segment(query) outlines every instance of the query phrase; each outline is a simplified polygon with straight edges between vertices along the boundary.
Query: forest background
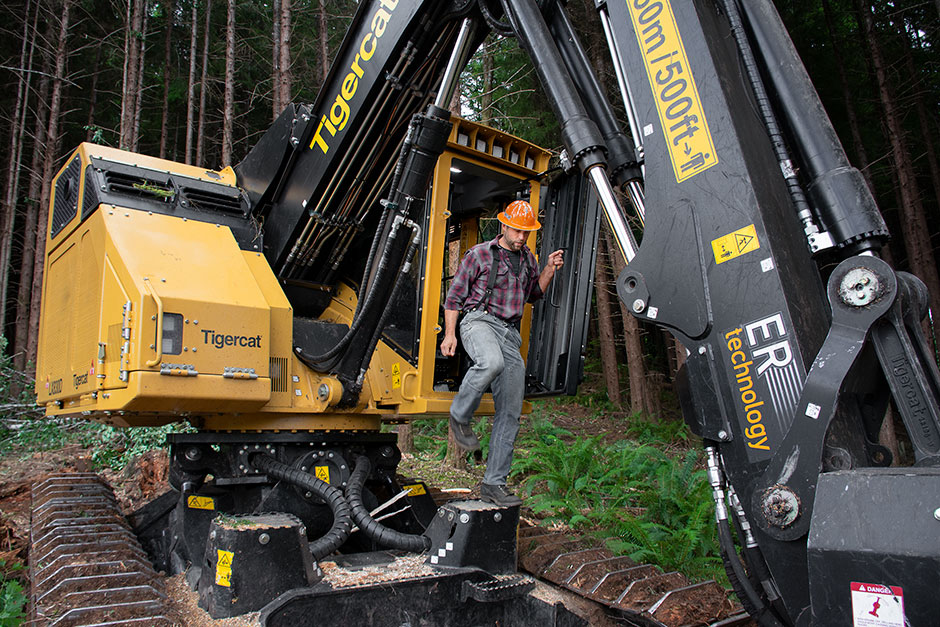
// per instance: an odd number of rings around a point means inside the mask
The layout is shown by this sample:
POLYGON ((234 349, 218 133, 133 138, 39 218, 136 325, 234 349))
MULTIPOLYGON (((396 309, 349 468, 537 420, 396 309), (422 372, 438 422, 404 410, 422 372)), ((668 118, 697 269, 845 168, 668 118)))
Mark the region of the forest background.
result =
MULTIPOLYGON (((92 141, 209 168, 220 168, 239 162, 288 102, 313 102, 357 5, 351 0, 168 0, 27 0, 0 2, 0 120, 0 149, 3 154, 0 195, 0 327, 14 371, 29 379, 35 359, 45 238, 50 181, 78 142, 92 141)), ((940 167, 936 151, 940 122, 940 0, 775 0, 850 158, 873 190, 894 237, 885 253, 894 266, 921 276, 932 293, 932 312, 940 311, 940 289, 935 250, 940 223, 940 167)), ((612 288, 623 261, 609 254, 609 233, 600 239, 592 335, 599 349, 607 398, 616 406, 629 403, 630 410, 658 414, 662 388, 671 381, 681 355, 670 339, 655 330, 642 328, 622 310, 612 288)), ((455 111, 555 150, 561 149, 557 124, 539 90, 534 72, 514 40, 490 35, 462 76, 455 111)), ((592 0, 571 0, 567 6, 604 84, 616 88, 592 0)))

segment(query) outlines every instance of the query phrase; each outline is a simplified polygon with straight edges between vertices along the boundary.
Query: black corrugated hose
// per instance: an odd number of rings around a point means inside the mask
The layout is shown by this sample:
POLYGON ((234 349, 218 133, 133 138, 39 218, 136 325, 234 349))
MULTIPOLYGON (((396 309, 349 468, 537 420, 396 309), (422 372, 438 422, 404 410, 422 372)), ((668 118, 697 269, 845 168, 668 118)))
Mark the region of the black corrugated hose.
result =
POLYGON ((355 523, 365 535, 381 546, 419 553, 429 550, 431 543, 430 538, 423 535, 406 534, 389 528, 374 520, 363 504, 362 497, 362 490, 365 482, 371 471, 371 462, 367 456, 359 456, 355 463, 355 468, 350 477, 346 491, 346 497, 352 510, 352 516, 355 523))
POLYGON ((310 543, 310 550, 314 558, 318 560, 336 551, 349 537, 352 527, 352 519, 350 506, 340 490, 310 474, 277 461, 266 455, 258 453, 251 456, 249 461, 252 466, 270 476, 309 491, 324 500, 334 515, 333 526, 325 535, 310 543))

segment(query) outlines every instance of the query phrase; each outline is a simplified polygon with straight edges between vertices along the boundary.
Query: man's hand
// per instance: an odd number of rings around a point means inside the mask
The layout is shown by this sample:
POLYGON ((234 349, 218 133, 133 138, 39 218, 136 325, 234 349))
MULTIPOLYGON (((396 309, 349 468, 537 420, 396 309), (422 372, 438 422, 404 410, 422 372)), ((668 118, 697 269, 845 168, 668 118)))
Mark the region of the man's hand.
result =
POLYGON ((564 249, 559 249, 549 254, 546 266, 544 267, 539 276, 539 285, 544 293, 547 289, 549 284, 554 276, 555 272, 565 264, 563 259, 564 249))
POLYGON ((547 265, 552 267, 556 270, 560 269, 564 265, 564 261, 563 257, 564 251, 563 249, 559 249, 549 254, 548 259, 547 265))
POLYGON ((456 332, 459 312, 455 310, 449 310, 445 309, 444 316, 445 325, 444 334, 444 338, 441 344, 441 353, 446 357, 455 356, 457 344, 456 332))
POLYGON ((440 348, 441 348, 441 353, 446 357, 450 357, 454 355, 456 351, 457 343, 457 339, 455 335, 445 335, 445 337, 442 341, 440 348))

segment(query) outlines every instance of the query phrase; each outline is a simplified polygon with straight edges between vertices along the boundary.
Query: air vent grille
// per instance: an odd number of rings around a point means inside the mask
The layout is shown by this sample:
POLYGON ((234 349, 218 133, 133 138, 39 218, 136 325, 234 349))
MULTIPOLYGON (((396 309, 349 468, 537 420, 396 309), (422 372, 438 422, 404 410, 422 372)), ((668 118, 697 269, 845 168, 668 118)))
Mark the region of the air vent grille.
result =
POLYGON ((76 216, 79 194, 81 167, 81 159, 77 154, 56 182, 52 222, 50 228, 50 233, 53 238, 76 216))
POLYGON ((237 194, 237 192, 230 195, 208 190, 189 187, 184 187, 182 191, 192 209, 212 211, 236 215, 240 216, 244 214, 240 198, 237 194))
POLYGON ((270 373, 272 392, 287 392, 290 390, 289 367, 289 362, 288 358, 270 357, 270 373))
POLYGON ((143 176, 139 173, 131 174, 113 170, 105 172, 106 187, 110 192, 134 197, 166 202, 173 202, 175 191, 168 177, 159 179, 154 177, 143 176))

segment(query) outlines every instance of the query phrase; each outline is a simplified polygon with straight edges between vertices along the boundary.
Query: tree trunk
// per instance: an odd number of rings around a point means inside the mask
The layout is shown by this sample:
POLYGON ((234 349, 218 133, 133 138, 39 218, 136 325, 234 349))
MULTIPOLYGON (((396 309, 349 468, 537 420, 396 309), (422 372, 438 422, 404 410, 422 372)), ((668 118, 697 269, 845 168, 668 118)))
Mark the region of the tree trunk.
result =
POLYGON ((134 153, 139 150, 140 122, 142 108, 145 71, 145 63, 146 41, 149 19, 148 1, 143 3, 139 48, 139 56, 138 60, 135 96, 134 105, 134 115, 133 119, 131 149, 134 153))
MULTIPOLYGON (((48 123, 48 110, 52 68, 48 49, 39 53, 43 57, 41 65, 42 71, 39 85, 35 115, 29 185, 26 198, 22 201, 25 207, 22 213, 24 222, 21 232, 23 238, 19 282, 17 293, 13 347, 14 357, 14 368, 19 371, 25 371, 29 341, 29 316, 30 294, 34 269, 37 264, 35 245, 37 240, 37 226, 43 190, 42 183, 42 168, 44 155, 46 151, 46 135, 48 123)), ((53 25, 48 23, 44 35, 39 39, 48 42, 54 38, 53 25)))
MULTIPOLYGON (((30 14, 33 9, 32 2, 27 2, 23 18, 22 39, 16 97, 10 131, 10 143, 6 181, 2 206, 2 220, 0 220, 0 296, 2 300, 0 307, 0 333, 4 333, 8 311, 10 304, 7 298, 10 276, 10 263, 13 244, 13 235, 17 204, 24 133, 31 75, 33 51, 35 47, 35 23, 33 27, 33 38, 30 37, 30 14)), ((35 15, 34 20, 38 18, 38 0, 35 15)))
POLYGON ((197 47, 198 15, 198 5, 194 1, 192 9, 191 26, 190 49, 190 60, 188 82, 187 114, 185 148, 184 153, 184 162, 187 164, 192 164, 195 108, 195 82, 197 47))
POLYGON ((330 65, 329 52, 329 37, 326 4, 326 0, 320 0, 319 5, 319 18, 320 28, 319 37, 321 64, 321 84, 326 80, 329 70, 330 65))
POLYGON ((491 124, 493 117, 492 102, 493 104, 493 76, 494 72, 492 46, 494 42, 490 36, 484 43, 482 51, 482 60, 483 86, 480 105, 481 107, 481 123, 485 125, 491 124))
POLYGON ((142 33, 143 10, 141 6, 142 0, 128 0, 127 29, 125 33, 125 45, 126 57, 124 61, 124 76, 122 100, 122 114, 120 136, 120 148, 129 150, 134 148, 134 120, 137 104, 140 46, 137 39, 142 33))
POLYGON ((97 111, 98 81, 100 74, 101 53, 102 49, 102 42, 99 41, 96 47, 95 61, 92 73, 92 80, 89 92, 89 99, 88 114, 86 126, 86 141, 92 142, 96 140, 100 132, 95 122, 95 116, 97 111))
POLYGON ((934 125, 931 119, 924 101, 923 93, 929 93, 929 88, 919 75, 914 65, 914 61, 910 49, 905 48, 905 66, 912 80, 917 87, 914 91, 913 98, 921 134, 924 141, 924 148, 932 185, 934 189, 935 198, 940 202, 940 168, 936 154, 934 125))
POLYGON ((195 164, 200 167, 206 167, 204 155, 204 149, 206 114, 206 96, 208 88, 208 64, 211 26, 211 0, 206 0, 203 45, 203 53, 200 86, 198 128, 196 139, 196 151, 195 164))
POLYGON ((163 72, 163 93, 161 123, 161 129, 159 153, 159 158, 166 158, 167 151, 169 112, 170 75, 172 47, 172 34, 175 12, 175 0, 169 0, 167 7, 167 18, 165 40, 163 72))
POLYGON ((226 60, 223 121, 223 138, 221 168, 231 166, 234 112, 234 66, 235 44, 235 0, 228 0, 226 39, 226 60))
POLYGON ((280 61, 281 13, 280 0, 273 0, 272 5, 272 14, 273 20, 272 27, 272 103, 273 119, 276 120, 283 108, 280 98, 280 61))
POLYGON ((49 190, 54 172, 59 141, 59 133, 58 129, 68 49, 68 27, 72 0, 63 0, 56 49, 55 74, 52 81, 48 125, 46 133, 46 147, 43 165, 42 192, 38 215, 35 250, 35 267, 33 273, 29 317, 29 333, 27 347, 27 355, 29 363, 36 364, 36 358, 44 260, 48 212, 49 190))
POLYGON ((610 257, 605 239, 601 238, 598 243, 598 249, 597 262, 595 266, 595 289, 600 348, 602 370, 609 400, 615 405, 621 406, 621 397, 613 328, 611 317, 611 307, 609 289, 609 280, 607 270, 607 261, 610 257))
POLYGON ((919 189, 902 124, 902 114, 895 100, 888 82, 886 65, 875 30, 870 6, 860 0, 856 0, 856 7, 861 20, 860 24, 867 44, 877 82, 879 96, 884 112, 884 116, 902 200, 899 210, 901 227, 905 242, 911 272, 923 280, 930 294, 930 306, 934 312, 940 312, 940 281, 919 189))
POLYGON ((290 47, 291 37, 292 9, 291 0, 281 0, 281 15, 280 24, 281 32, 279 40, 279 100, 282 109, 290 103, 292 98, 292 80, 290 47))
POLYGON ((829 0, 821 0, 829 37, 830 45, 837 70, 852 139, 852 145, 857 159, 856 165, 861 172, 871 192, 875 193, 875 188, 871 179, 871 174, 868 167, 869 161, 862 137, 861 130, 855 108, 855 98, 849 85, 845 70, 845 66, 841 51, 842 47, 841 42, 836 41, 831 8, 829 0))
POLYGON ((415 451, 413 428, 411 422, 405 422, 397 425, 397 445, 402 454, 413 454, 415 451))
MULTIPOLYGON (((628 311, 628 307, 617 296, 622 318, 629 379, 630 411, 634 413, 645 411, 650 412, 653 408, 649 401, 651 397, 647 382, 647 374, 642 345, 640 328, 638 320, 628 311)), ((609 254, 616 249, 612 240, 612 236, 606 222, 602 222, 601 229, 608 254, 612 262, 615 280, 626 267, 620 254, 609 254)))

